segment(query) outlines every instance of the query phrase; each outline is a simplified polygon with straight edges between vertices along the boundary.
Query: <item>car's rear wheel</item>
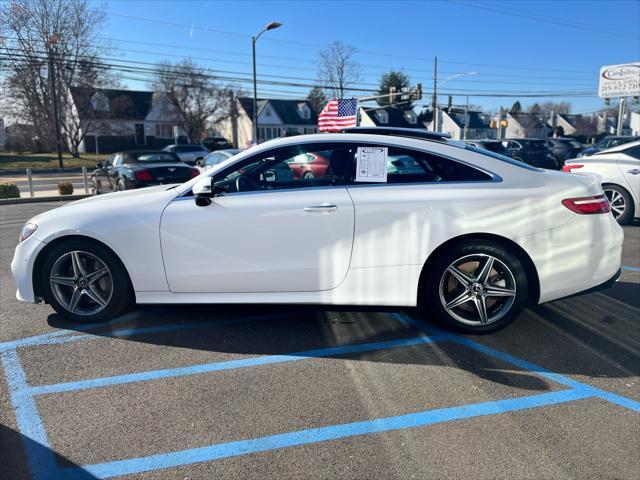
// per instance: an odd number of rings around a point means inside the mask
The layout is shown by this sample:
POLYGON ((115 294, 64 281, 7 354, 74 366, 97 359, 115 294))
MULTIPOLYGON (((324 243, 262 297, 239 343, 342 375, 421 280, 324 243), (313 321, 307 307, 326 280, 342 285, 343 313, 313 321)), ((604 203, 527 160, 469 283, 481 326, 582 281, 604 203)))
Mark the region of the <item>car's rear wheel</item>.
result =
POLYGON ((132 303, 133 295, 128 275, 120 260, 110 251, 98 243, 82 239, 71 239, 53 246, 46 254, 41 273, 40 283, 45 300, 61 315, 71 320, 83 322, 98 322, 108 320, 122 313, 132 303))
POLYGON ((123 178, 118 178, 116 184, 116 191, 122 191, 126 190, 126 186, 125 182, 123 178))
POLYGON ((482 240, 468 240, 454 245, 439 256, 426 275, 426 280, 422 294, 421 305, 428 313, 435 313, 448 324, 459 330, 469 333, 486 333, 498 330, 507 326, 520 314, 526 304, 528 296, 528 282, 526 270, 518 257, 500 244, 482 240))
POLYGON ((98 181, 95 175, 90 176, 90 190, 92 195, 98 195, 101 193, 99 189, 98 181))
POLYGON ((603 184, 603 190, 609 201, 612 213, 617 222, 622 225, 626 224, 632 219, 634 206, 632 198, 628 191, 619 186, 611 184, 603 184))

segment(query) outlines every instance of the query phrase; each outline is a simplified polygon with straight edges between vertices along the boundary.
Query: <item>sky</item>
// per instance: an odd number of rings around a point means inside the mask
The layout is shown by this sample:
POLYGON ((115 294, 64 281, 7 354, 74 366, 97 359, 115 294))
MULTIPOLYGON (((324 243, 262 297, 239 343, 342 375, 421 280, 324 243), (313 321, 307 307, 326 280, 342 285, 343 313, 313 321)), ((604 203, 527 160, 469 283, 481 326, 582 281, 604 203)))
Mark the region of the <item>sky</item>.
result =
MULTIPOLYGON (((587 113, 604 107, 603 100, 596 96, 600 66, 640 61, 640 0, 609 1, 515 1, 442 0, 424 1, 273 1, 107 0, 107 20, 99 35, 112 49, 108 57, 125 63, 130 61, 154 63, 164 60, 177 61, 187 57, 229 83, 251 92, 251 37, 272 21, 283 23, 281 28, 264 33, 257 43, 258 79, 299 84, 303 86, 259 85, 259 96, 277 98, 305 98, 311 84, 317 84, 318 51, 331 42, 340 41, 356 48, 355 59, 363 69, 358 89, 376 90, 381 74, 392 69, 405 71, 413 84, 422 83, 424 96, 416 105, 417 110, 429 103, 433 87, 434 56, 438 56, 438 77, 441 82, 458 74, 473 74, 450 79, 439 87, 439 102, 447 103, 446 94, 453 94, 453 105, 469 102, 491 111, 520 100, 523 106, 547 100, 570 101, 574 113, 587 113), (533 98, 514 94, 527 92, 533 95, 550 92, 561 93, 558 98, 533 98)), ((129 73, 120 77, 124 86, 133 89, 148 89, 145 74, 129 73)), ((359 90, 354 96, 373 94, 359 90)))

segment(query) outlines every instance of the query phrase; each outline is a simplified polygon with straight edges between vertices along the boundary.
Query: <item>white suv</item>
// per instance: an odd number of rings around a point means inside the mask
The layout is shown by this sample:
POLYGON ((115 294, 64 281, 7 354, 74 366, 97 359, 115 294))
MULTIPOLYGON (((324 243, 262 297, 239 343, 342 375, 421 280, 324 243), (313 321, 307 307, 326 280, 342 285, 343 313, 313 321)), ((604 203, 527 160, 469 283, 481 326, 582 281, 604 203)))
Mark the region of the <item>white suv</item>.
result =
POLYGON ((174 153, 180 158, 180 160, 191 165, 195 165, 197 161, 201 160, 209 154, 208 150, 202 145, 175 144, 167 146, 162 150, 174 153))

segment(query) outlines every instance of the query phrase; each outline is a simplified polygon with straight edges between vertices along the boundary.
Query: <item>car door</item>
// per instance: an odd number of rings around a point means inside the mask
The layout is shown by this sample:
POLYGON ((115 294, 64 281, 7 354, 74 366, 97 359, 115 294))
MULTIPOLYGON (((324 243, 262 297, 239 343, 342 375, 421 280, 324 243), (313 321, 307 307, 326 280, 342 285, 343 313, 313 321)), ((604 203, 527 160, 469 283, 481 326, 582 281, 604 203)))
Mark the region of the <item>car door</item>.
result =
POLYGON ((222 170, 213 177, 215 188, 219 193, 208 207, 197 206, 192 196, 183 196, 170 203, 162 215, 160 233, 165 269, 171 292, 219 292, 224 293, 293 292, 330 290, 338 286, 345 278, 350 262, 354 225, 354 206, 345 184, 345 175, 353 152, 344 144, 319 143, 273 149, 253 155, 222 170), (294 178, 289 166, 297 155, 316 151, 331 152, 334 169, 321 178, 307 179, 294 178))
POLYGON ((618 166, 622 174, 636 205, 640 204, 640 146, 636 146, 625 150, 624 154, 619 156, 618 166))

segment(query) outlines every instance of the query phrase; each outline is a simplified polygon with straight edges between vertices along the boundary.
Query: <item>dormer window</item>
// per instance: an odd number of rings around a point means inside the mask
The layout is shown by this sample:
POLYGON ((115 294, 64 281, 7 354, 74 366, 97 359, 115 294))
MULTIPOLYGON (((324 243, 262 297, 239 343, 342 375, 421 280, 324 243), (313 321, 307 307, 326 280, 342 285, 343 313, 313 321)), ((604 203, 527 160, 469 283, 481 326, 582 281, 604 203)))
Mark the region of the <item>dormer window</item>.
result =
POLYGON ((298 112, 299 116, 303 119, 310 119, 311 113, 309 108, 307 104, 305 103, 299 103, 298 106, 298 112))
POLYGON ((95 111, 99 111, 108 112, 110 109, 109 102, 108 98, 104 94, 100 92, 96 92, 91 99, 91 103, 92 107, 95 111))
POLYGON ((388 113, 384 110, 377 110, 375 114, 379 122, 383 124, 388 124, 389 120, 388 113))
POLYGON ((413 110, 409 110, 405 112, 405 119, 411 124, 417 124, 417 117, 414 111, 413 110))

